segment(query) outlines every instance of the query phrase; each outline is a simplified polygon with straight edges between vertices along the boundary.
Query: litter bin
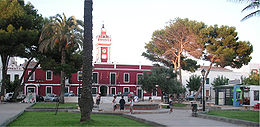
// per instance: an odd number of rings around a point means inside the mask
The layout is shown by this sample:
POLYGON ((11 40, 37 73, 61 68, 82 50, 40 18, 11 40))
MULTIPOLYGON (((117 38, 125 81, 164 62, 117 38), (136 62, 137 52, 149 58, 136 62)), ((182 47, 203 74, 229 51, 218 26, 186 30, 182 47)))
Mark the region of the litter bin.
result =
POLYGON ((197 105, 198 104, 192 104, 194 103, 191 104, 192 110, 192 115, 193 117, 197 117, 198 115, 197 110, 198 112, 197 105))

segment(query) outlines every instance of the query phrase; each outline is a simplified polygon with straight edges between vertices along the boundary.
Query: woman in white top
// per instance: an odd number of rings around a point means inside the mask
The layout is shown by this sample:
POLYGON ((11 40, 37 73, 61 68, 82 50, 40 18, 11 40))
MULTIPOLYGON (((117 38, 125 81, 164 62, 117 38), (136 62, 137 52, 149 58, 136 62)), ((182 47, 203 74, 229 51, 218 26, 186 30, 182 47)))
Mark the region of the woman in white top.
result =
POLYGON ((117 110, 116 109, 116 96, 114 96, 114 98, 112 102, 113 107, 113 111, 117 110))
POLYGON ((131 97, 130 104, 130 113, 133 114, 133 110, 134 102, 134 98, 131 97))

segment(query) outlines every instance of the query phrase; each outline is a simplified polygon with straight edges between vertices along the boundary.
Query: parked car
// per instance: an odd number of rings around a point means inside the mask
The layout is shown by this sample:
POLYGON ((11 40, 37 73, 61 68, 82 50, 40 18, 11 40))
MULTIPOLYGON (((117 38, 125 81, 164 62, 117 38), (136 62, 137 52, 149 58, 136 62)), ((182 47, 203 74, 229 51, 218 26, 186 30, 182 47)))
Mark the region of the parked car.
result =
POLYGON ((70 93, 64 93, 64 96, 67 97, 71 96, 75 96, 76 95, 72 92, 68 92, 70 93))
MULTIPOLYGON (((12 95, 13 97, 13 92, 9 92, 11 93, 6 93, 5 98, 4 96, 4 101, 11 101, 12 95)), ((18 102, 19 101, 23 100, 26 96, 23 94, 19 94, 17 97, 18 102)))
MULTIPOLYGON (((195 99, 194 98, 195 95, 189 95, 191 96, 187 96, 185 99, 190 101, 195 99)), ((198 95, 197 99, 201 99, 201 95, 198 95)))
POLYGON ((55 102, 59 101, 58 100, 58 96, 54 94, 48 94, 48 95, 44 97, 44 101, 55 102))
POLYGON ((41 95, 36 95, 36 101, 39 102, 43 102, 44 101, 44 97, 40 96, 41 95))
MULTIPOLYGON (((125 92, 120 96, 127 96, 128 97, 129 92, 125 92)), ((132 97, 136 96, 131 92, 130 91, 131 97, 132 97)))
POLYGON ((4 101, 10 101, 13 95, 13 92, 9 93, 5 93, 7 94, 4 96, 4 101))

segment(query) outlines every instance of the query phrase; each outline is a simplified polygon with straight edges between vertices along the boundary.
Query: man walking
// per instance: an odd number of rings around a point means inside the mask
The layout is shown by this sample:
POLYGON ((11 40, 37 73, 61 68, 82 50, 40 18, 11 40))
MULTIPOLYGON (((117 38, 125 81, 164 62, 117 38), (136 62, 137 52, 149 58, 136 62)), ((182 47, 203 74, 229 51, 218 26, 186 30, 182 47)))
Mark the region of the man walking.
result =
POLYGON ((123 95, 119 102, 120 104, 120 111, 123 110, 124 110, 125 101, 123 95))

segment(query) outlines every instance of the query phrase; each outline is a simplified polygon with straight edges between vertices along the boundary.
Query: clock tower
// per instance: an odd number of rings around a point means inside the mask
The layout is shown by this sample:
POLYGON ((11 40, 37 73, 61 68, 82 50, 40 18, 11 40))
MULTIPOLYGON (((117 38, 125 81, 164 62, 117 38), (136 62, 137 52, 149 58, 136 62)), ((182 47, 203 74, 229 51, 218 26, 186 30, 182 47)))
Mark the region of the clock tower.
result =
POLYGON ((96 62, 106 63, 110 62, 110 57, 111 41, 111 37, 106 34, 106 28, 105 30, 104 25, 103 23, 101 30, 101 34, 97 36, 97 45, 96 43, 97 53, 96 62))

